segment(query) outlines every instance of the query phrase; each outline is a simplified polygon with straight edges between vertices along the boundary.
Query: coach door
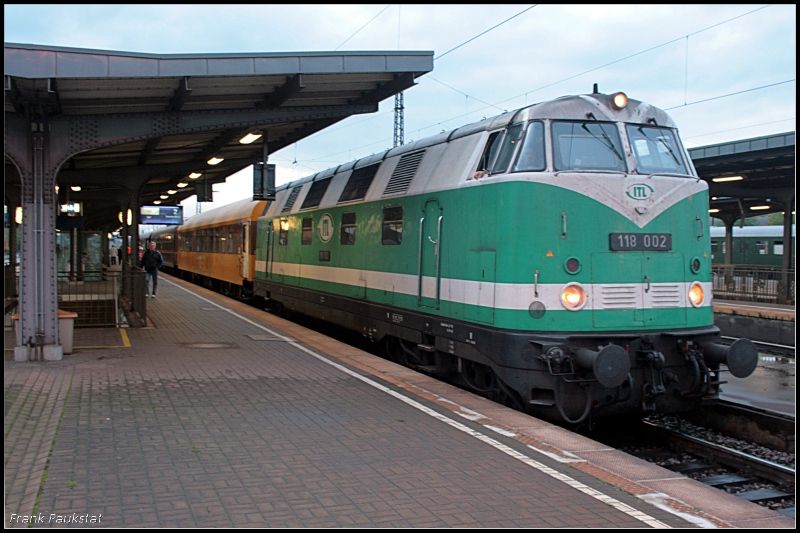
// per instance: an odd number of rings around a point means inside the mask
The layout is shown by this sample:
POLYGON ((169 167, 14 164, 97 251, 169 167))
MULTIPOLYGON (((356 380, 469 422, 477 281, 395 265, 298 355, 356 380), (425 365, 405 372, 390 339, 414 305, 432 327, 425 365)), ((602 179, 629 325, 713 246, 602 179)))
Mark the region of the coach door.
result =
POLYGON ((250 252, 250 228, 248 223, 244 223, 242 227, 242 247, 241 268, 242 278, 247 279, 251 277, 249 256, 250 252))
POLYGON ((443 210, 437 200, 429 200, 426 204, 420 223, 419 254, 418 283, 418 306, 439 309, 440 303, 440 286, 441 264, 443 210))

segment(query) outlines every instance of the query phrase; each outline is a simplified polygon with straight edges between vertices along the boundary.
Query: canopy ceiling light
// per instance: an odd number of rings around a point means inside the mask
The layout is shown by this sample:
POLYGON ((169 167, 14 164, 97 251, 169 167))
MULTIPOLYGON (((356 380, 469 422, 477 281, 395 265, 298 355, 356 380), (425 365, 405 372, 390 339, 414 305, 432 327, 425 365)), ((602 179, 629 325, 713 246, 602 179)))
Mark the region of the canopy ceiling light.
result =
POLYGON ((202 176, 202 173, 201 173, 193 172, 195 173, 191 173, 189 176, 190 179, 196 179, 202 176))
POLYGON ((167 191, 168 195, 173 195, 177 193, 177 190, 169 190, 167 191))
POLYGON ((81 187, 79 186, 71 186, 70 189, 75 192, 77 192, 81 191, 81 187))
POLYGON ((762 205, 760 206, 751 206, 750 209, 754 211, 763 210, 769 210, 771 206, 767 205, 762 205))
POLYGON ((179 182, 177 185, 178 188, 184 188, 188 186, 188 183, 184 182, 179 182))
POLYGON ((155 200, 153 203, 156 205, 159 205, 163 202, 160 200, 155 200))
POLYGON ((726 182, 743 180, 745 178, 742 176, 730 176, 726 177, 722 177, 712 178, 713 183, 714 182, 726 182))
POLYGON ((169 197, 169 195, 160 195, 160 198, 163 199, 168 199, 169 197))
POLYGON ((249 132, 239 140, 239 143, 244 144, 250 144, 256 140, 262 137, 263 134, 257 130, 253 130, 255 131, 249 132))
POLYGON ((207 163, 210 165, 216 165, 224 160, 224 158, 215 156, 208 160, 207 163))

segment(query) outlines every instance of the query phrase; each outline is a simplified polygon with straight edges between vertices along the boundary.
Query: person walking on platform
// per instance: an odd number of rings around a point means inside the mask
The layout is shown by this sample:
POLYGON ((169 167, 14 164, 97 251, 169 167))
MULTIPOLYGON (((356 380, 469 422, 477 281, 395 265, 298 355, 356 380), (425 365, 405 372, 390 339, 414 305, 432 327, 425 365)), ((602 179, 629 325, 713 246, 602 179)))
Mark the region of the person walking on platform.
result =
POLYGON ((159 251, 156 250, 156 245, 155 241, 150 241, 148 250, 143 253, 140 262, 140 266, 144 268, 146 272, 146 286, 145 284, 146 297, 149 297, 150 280, 152 279, 152 297, 155 298, 156 294, 158 274, 158 270, 163 266, 163 258, 159 251))
POLYGON ((110 246, 109 255, 109 265, 116 265, 117 263, 117 249, 113 244, 110 246))

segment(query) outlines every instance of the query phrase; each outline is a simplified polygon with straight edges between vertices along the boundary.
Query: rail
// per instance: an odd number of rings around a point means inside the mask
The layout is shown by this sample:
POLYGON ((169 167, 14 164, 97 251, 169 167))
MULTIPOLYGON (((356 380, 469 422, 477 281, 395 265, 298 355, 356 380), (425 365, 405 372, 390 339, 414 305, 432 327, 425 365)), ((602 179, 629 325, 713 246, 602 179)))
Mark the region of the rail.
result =
POLYGON ((712 267, 713 293, 715 298, 731 300, 795 305, 795 269, 784 270, 780 268, 759 266, 737 265, 719 265, 712 267))

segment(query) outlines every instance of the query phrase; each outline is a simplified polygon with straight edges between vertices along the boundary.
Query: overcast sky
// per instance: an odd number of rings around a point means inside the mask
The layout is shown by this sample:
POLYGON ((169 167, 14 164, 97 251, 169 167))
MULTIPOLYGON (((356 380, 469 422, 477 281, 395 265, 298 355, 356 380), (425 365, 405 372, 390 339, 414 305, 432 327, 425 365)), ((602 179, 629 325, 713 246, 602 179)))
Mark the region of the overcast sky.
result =
MULTIPOLYGON (((604 94, 623 90, 628 96, 666 109, 677 123, 687 148, 795 130, 796 88, 796 5, 626 5, 622 6, 502 5, 262 5, 113 5, 4 5, 4 42, 154 53, 218 53, 383 50, 421 50, 434 52, 434 71, 418 79, 418 85, 405 92, 405 141, 415 140, 530 104, 569 94, 590 93, 595 82, 604 94)), ((352 117, 269 157, 277 166, 278 185, 392 147, 394 98, 381 103, 379 113, 352 117)), ((248 169, 215 186, 215 207, 252 195, 252 171, 248 169)), ((194 198, 184 201, 187 216, 195 212, 194 198)))

